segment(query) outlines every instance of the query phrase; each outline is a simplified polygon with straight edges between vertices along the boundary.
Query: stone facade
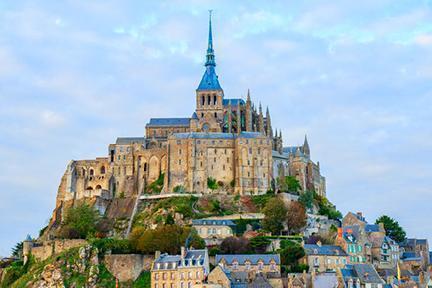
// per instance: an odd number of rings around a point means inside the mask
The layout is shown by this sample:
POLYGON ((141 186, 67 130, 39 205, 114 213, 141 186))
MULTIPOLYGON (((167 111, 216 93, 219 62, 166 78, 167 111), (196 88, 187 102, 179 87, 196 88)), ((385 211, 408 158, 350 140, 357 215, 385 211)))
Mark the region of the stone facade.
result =
MULTIPOLYGON (((215 69, 216 65, 211 30, 210 32, 204 74, 195 93, 195 108, 191 117, 179 118, 153 118, 145 125, 145 137, 127 137, 117 138, 116 142, 108 146, 107 156, 89 160, 73 160, 69 163, 58 188, 56 207, 52 219, 61 221, 63 203, 85 198, 95 198, 105 200, 116 198, 133 198, 148 191, 148 187, 157 180, 161 184, 157 191, 151 192, 171 193, 175 191, 204 194, 212 193, 247 194, 262 194, 275 188, 276 178, 293 175, 300 181, 303 190, 314 189, 321 195, 325 195, 325 178, 321 176, 319 163, 315 164, 310 158, 310 149, 306 139, 302 146, 283 148, 281 132, 273 132, 270 113, 268 107, 264 113, 261 105, 253 104, 249 90, 245 100, 238 98, 226 98, 215 69), (208 185, 209 179, 217 182, 217 189, 208 185)), ((105 205, 99 205, 101 215, 105 212, 105 205)))
POLYGON ((217 265, 221 265, 223 269, 233 272, 245 272, 257 274, 257 273, 277 275, 280 275, 280 258, 279 254, 234 254, 230 255, 216 255, 215 264, 217 265))
POLYGON ((309 266, 310 271, 314 271, 318 273, 331 272, 335 272, 339 269, 343 268, 348 262, 348 257, 346 253, 338 246, 330 245, 322 245, 320 243, 316 244, 305 244, 304 247, 306 256, 301 261, 309 266))
POLYGON ((209 272, 209 262, 207 250, 186 250, 182 247, 181 255, 176 255, 160 254, 156 255, 155 260, 152 265, 151 272, 151 288, 191 288, 196 285, 202 284, 209 272))
MULTIPOLYGON (((42 261, 52 256, 60 253, 69 249, 86 245, 88 241, 81 239, 58 239, 60 240, 45 241, 41 243, 32 243, 29 246, 29 252, 34 256, 37 261, 42 261)), ((27 245, 30 243, 26 243, 27 245)), ((27 242, 29 241, 24 241, 27 242)))

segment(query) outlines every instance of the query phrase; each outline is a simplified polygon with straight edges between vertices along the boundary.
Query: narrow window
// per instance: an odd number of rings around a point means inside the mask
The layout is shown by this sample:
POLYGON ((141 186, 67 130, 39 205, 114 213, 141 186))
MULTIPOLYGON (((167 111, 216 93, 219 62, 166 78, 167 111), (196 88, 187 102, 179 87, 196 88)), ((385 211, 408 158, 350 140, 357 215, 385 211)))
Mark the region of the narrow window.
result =
POLYGON ((144 172, 148 171, 147 170, 147 163, 144 163, 144 172))
POLYGON ((214 118, 217 118, 217 112, 214 112, 214 118))
POLYGON ((213 100, 213 104, 216 105, 217 103, 217 99, 216 95, 214 95, 213 100))
POLYGON ((206 104, 211 105, 211 96, 209 95, 207 96, 208 100, 207 102, 209 102, 206 104))
POLYGON ((179 165, 181 165, 181 159, 178 160, 179 165))
POLYGON ((203 106, 205 103, 205 96, 202 96, 201 99, 201 105, 203 106))
POLYGON ((100 169, 100 174, 105 174, 105 166, 102 166, 100 169))
POLYGON ((91 168, 89 172, 90 176, 93 176, 94 174, 94 170, 92 169, 91 168))

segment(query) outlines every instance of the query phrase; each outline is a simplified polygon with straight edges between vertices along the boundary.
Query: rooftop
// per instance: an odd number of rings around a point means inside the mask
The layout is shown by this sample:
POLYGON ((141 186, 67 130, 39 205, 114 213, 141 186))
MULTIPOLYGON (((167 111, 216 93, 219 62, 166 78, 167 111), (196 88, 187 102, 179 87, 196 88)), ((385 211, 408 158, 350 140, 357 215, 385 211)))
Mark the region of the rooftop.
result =
POLYGON ((199 219, 195 219, 197 220, 192 220, 192 224, 195 225, 207 225, 224 226, 236 226, 236 225, 233 221, 229 220, 215 220, 199 219))
POLYGON ((226 139, 247 138, 256 138, 263 137, 262 133, 256 132, 242 132, 239 134, 232 133, 212 132, 208 133, 202 132, 190 132, 188 133, 175 133, 174 132, 173 137, 177 139, 226 139))
POLYGON ((221 255, 216 255, 216 263, 220 263, 223 260, 225 260, 227 264, 231 264, 235 261, 237 261, 239 265, 244 265, 246 261, 250 261, 253 265, 254 264, 258 263, 259 260, 263 261, 265 265, 269 265, 272 260, 276 262, 275 263, 279 265, 280 263, 280 258, 279 254, 233 254, 231 255, 225 254, 221 255))
POLYGON ((339 256, 347 256, 347 255, 343 250, 341 247, 334 245, 325 245, 309 244, 305 244, 304 247, 306 255, 318 255, 339 256))
POLYGON ((116 144, 119 145, 124 145, 137 143, 141 144, 145 144, 146 137, 118 137, 116 140, 116 144))
POLYGON ((148 127, 152 127, 171 126, 176 126, 189 127, 190 118, 151 118, 149 123, 145 126, 148 127))

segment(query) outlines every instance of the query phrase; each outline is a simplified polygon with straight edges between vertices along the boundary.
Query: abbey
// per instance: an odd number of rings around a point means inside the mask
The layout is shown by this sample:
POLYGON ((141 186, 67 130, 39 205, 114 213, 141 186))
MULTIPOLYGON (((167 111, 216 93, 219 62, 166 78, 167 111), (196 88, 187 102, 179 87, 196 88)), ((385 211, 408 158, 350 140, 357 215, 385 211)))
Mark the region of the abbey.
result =
POLYGON ((299 181, 303 189, 314 189, 319 195, 325 195, 325 178, 321 176, 319 164, 314 163, 310 157, 310 150, 306 137, 303 145, 296 147, 283 147, 281 132, 273 132, 269 110, 263 111, 260 103, 257 107, 252 101, 248 90, 245 99, 226 98, 215 69, 216 65, 212 34, 211 17, 209 23, 209 32, 204 74, 195 92, 195 110, 189 118, 151 118, 145 127, 145 137, 117 138, 116 143, 108 145, 108 156, 89 160, 74 160, 70 162, 61 181, 57 196, 57 206, 65 201, 97 196, 103 199, 109 199, 117 197, 134 197, 146 192, 157 183, 161 185, 160 193, 182 192, 203 194, 216 193, 237 194, 241 195, 262 194, 270 190, 277 190, 278 179, 288 176, 295 176, 299 181))

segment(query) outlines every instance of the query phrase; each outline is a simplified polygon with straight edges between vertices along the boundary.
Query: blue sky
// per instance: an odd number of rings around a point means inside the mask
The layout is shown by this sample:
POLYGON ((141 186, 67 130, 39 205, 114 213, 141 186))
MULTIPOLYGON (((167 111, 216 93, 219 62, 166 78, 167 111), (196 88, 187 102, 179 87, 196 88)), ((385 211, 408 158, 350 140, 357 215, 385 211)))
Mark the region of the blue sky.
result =
POLYGON ((363 211, 369 221, 384 213, 396 218, 412 237, 432 237, 432 164, 432 1, 363 0, 356 1, 147 1, 0 1, 0 255, 7 255, 14 243, 25 238, 27 232, 35 236, 47 222, 54 207, 56 190, 69 159, 87 159, 106 155, 108 143, 114 143, 116 136, 142 136, 149 117, 192 115, 195 103, 195 90, 202 75, 207 33, 207 9, 213 9, 214 42, 219 79, 227 97, 244 97, 248 88, 254 101, 269 105, 274 128, 282 129, 285 145, 299 145, 307 132, 314 160, 320 161, 323 174, 327 177, 328 196, 342 212, 363 211))

